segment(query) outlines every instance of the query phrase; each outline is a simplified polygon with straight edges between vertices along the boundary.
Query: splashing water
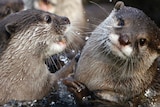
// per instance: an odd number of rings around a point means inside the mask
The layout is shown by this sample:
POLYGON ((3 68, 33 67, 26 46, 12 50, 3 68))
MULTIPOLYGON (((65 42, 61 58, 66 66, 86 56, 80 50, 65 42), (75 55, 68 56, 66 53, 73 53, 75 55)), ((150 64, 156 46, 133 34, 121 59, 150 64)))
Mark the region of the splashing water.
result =
POLYGON ((70 61, 67 56, 63 55, 60 55, 59 57, 60 61, 64 62, 64 64, 66 64, 70 61))
POLYGON ((60 81, 58 82, 59 90, 58 88, 58 93, 60 100, 61 103, 63 103, 61 102, 66 103, 70 105, 76 104, 75 100, 72 94, 68 91, 67 92, 67 87, 60 81))

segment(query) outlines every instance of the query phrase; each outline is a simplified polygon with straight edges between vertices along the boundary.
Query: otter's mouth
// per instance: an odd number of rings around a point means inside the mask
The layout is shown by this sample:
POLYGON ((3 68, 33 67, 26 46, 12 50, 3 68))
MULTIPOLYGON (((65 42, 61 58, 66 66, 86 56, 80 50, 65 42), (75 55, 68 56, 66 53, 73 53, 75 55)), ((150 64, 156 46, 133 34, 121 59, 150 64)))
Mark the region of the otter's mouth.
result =
POLYGON ((125 58, 130 57, 126 55, 125 52, 124 53, 122 49, 120 48, 123 48, 113 43, 110 43, 113 45, 113 49, 114 47, 116 51, 117 49, 117 52, 111 52, 117 55, 117 53, 120 57, 125 58))
POLYGON ((63 36, 62 38, 61 36, 55 39, 55 40, 57 44, 62 45, 66 45, 67 43, 66 38, 63 36))
POLYGON ((67 46, 67 42, 65 38, 61 37, 56 38, 52 43, 51 41, 47 43, 48 46, 46 47, 48 47, 46 51, 47 56, 51 56, 59 53, 65 50, 67 46))
MULTIPOLYGON (((57 43, 57 48, 58 48, 63 51, 67 46, 67 45, 66 41, 58 41, 60 42, 56 42, 55 46, 57 43)), ((60 50, 60 52, 61 52, 61 51, 60 50)), ((59 53, 59 52, 58 51, 58 53, 59 53)))
MULTIPOLYGON (((55 43, 56 43, 58 48, 62 48, 62 51, 66 48, 67 44, 66 38, 64 37, 59 37, 57 38, 55 43)), ((58 53, 59 53, 59 52, 58 51, 58 53)))

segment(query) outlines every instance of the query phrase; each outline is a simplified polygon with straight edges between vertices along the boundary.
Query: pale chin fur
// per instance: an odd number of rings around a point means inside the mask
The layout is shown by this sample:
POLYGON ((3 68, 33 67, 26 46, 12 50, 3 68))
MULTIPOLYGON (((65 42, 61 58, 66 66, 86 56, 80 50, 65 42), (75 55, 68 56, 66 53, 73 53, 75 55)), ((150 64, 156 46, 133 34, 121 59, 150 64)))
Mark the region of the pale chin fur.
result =
POLYGON ((120 57, 126 59, 128 57, 130 57, 133 51, 133 48, 129 45, 124 46, 120 45, 119 41, 118 40, 120 36, 116 34, 112 34, 108 35, 108 36, 112 45, 111 46, 112 53, 119 56, 120 57))
POLYGON ((58 43, 52 43, 49 47, 47 51, 47 55, 50 56, 61 52, 66 48, 66 44, 60 42, 58 43))
MULTIPOLYGON (((47 50, 47 56, 53 56, 51 55, 57 54, 63 51, 63 49, 64 51, 67 46, 67 42, 68 43, 66 40, 64 44, 64 42, 60 42, 50 43, 52 44, 48 43, 47 44, 49 48, 47 50)), ((64 36, 66 36, 66 38, 69 38, 69 34, 68 34, 71 30, 71 26, 69 25, 67 25, 66 30, 64 32, 64 36)))

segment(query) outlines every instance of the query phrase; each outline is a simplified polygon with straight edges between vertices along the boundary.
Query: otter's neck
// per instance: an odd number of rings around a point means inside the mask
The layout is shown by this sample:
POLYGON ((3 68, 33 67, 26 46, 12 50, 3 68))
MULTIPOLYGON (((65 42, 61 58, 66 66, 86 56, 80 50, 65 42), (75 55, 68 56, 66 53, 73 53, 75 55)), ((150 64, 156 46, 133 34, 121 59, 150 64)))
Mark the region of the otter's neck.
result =
POLYGON ((15 35, 11 40, 8 45, 8 47, 4 51, 2 56, 1 57, 1 61, 0 65, 2 73, 3 72, 12 72, 14 71, 16 75, 16 72, 31 73, 40 73, 36 71, 48 70, 47 69, 46 65, 45 67, 43 52, 43 48, 40 43, 37 43, 37 38, 32 37, 32 35, 25 36, 23 35, 15 35))

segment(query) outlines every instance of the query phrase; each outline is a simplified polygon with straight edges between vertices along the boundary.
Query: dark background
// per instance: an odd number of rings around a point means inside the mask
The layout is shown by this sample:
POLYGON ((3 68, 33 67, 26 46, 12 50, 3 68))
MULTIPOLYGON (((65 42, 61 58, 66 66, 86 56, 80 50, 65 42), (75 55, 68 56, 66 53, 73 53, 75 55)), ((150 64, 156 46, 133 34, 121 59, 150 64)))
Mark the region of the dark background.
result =
MULTIPOLYGON (((143 12, 147 14, 151 19, 155 21, 155 22, 160 28, 160 0, 121 0, 122 1, 126 4, 124 5, 135 7, 141 10, 143 10, 143 12)), ((118 1, 120 0, 113 0, 111 1, 113 2, 109 2, 109 0, 84 0, 84 4, 86 5, 89 4, 93 4, 88 1, 92 1, 98 4, 106 4, 106 5, 110 4, 114 4, 118 1)))

